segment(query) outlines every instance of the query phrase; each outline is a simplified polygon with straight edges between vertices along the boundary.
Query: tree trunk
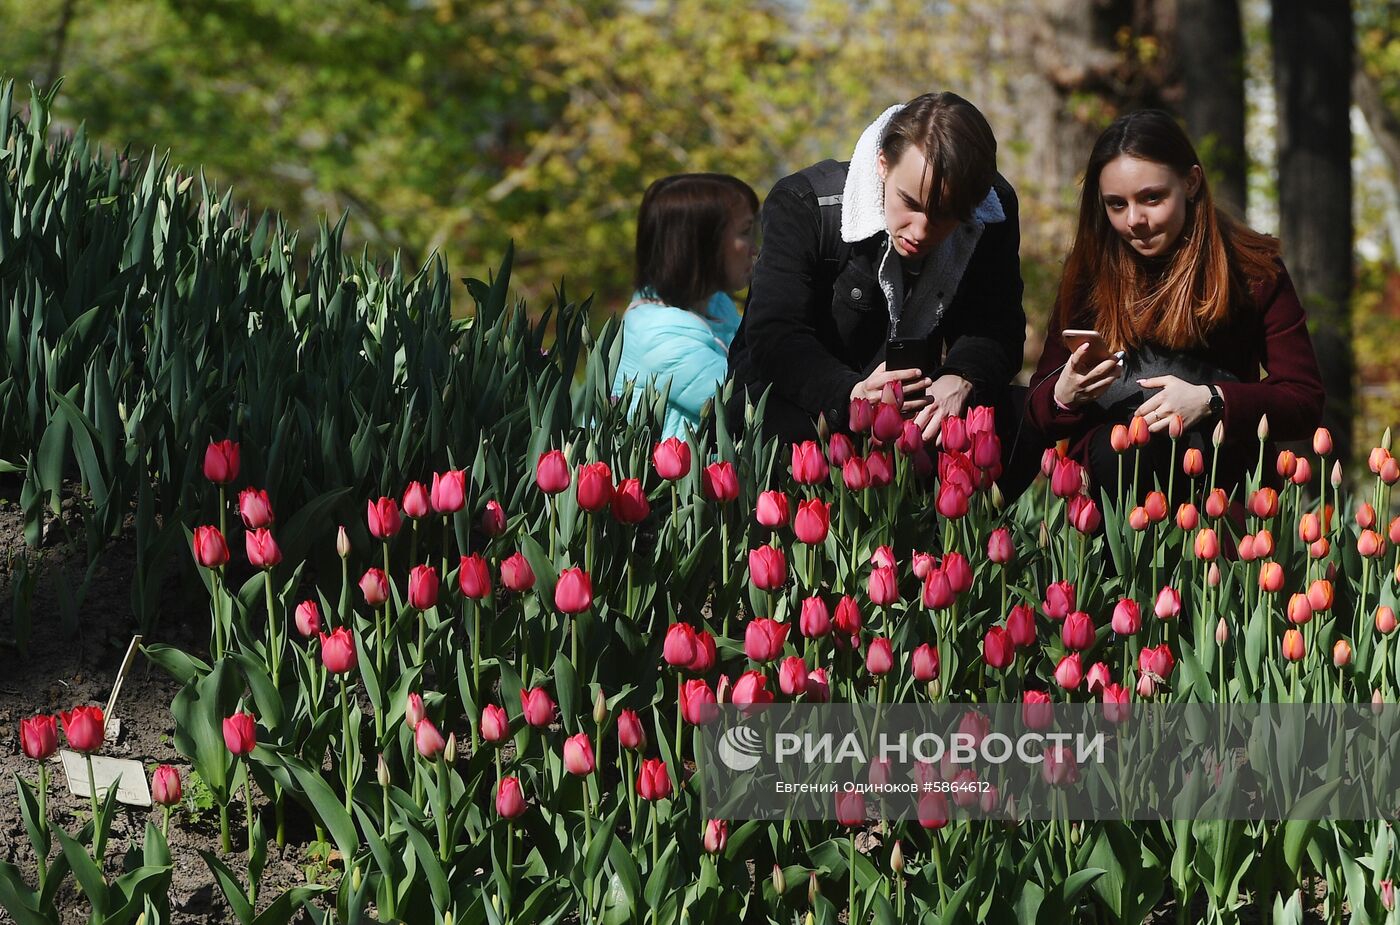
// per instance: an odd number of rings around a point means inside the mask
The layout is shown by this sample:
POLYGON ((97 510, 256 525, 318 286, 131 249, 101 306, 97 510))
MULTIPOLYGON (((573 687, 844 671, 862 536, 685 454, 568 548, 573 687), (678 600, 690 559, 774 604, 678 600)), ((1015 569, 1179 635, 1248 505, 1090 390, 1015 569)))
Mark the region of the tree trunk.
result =
POLYGON ((1237 216, 1244 217, 1246 201, 1246 168, 1243 28, 1238 0, 1178 0, 1175 45, 1184 87, 1180 110, 1209 175, 1214 198, 1237 216))
POLYGON ((1352 456, 1355 413, 1354 362, 1351 337, 1350 296, 1353 274, 1353 240, 1350 113, 1354 42, 1350 0, 1331 0, 1321 3, 1273 0, 1271 25, 1275 87, 1278 105, 1277 151, 1280 229, 1286 263, 1306 308, 1326 396, 1323 424, 1332 430, 1338 456, 1346 463, 1352 456))

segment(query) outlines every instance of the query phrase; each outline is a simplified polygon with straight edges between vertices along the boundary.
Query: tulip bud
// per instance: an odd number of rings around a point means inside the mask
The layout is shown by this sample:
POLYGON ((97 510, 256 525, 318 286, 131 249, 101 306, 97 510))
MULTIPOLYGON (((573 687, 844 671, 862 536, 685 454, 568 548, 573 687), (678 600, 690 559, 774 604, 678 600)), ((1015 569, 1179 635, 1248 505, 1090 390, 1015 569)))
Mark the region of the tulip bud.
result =
POLYGON ((1333 464, 1330 478, 1330 482, 1333 488, 1337 488, 1341 486, 1343 479, 1343 472, 1340 459, 1333 464))
POLYGON ((153 771, 151 786, 153 803, 164 806, 173 806, 178 804, 182 797, 182 784, 178 770, 170 765, 160 765, 153 771))
POLYGON ((1286 480, 1291 479, 1296 470, 1298 461, 1296 454, 1289 450, 1282 450, 1278 455, 1276 462, 1276 470, 1281 478, 1286 480))
POLYGON ((607 721, 608 715, 608 708, 606 700, 601 687, 595 693, 593 708, 593 720, 596 726, 601 726, 607 721))
POLYGON ((1218 621, 1215 631, 1215 639, 1218 645, 1223 646, 1226 644, 1229 638, 1229 628, 1223 616, 1218 621))
POLYGON ((346 530, 344 525, 340 525, 337 532, 336 549, 338 556, 343 559, 347 559, 351 551, 351 544, 346 530))
POLYGON ((1290 622, 1296 625, 1302 625, 1310 622, 1314 614, 1306 594, 1296 593, 1291 595, 1287 609, 1287 616, 1290 622))
POLYGON ((891 852, 891 859, 890 863, 892 872, 898 875, 902 874, 905 869, 905 862, 900 841, 896 840, 891 852))
POLYGON ((1257 429, 1257 434, 1258 438, 1261 442, 1269 439, 1269 426, 1267 414, 1263 414, 1260 418, 1257 429))
POLYGON ((1396 629, 1397 623, 1396 615, 1391 607, 1383 605, 1377 608, 1374 617, 1374 621, 1377 631, 1384 635, 1388 635, 1396 629))
POLYGON ((1379 689, 1374 689, 1371 701, 1371 707, 1373 715, 1378 715, 1382 712, 1384 703, 1384 697, 1382 693, 1379 689))
POLYGON ((717 854, 723 851, 727 843, 728 833, 728 822, 711 818, 707 823, 703 839, 703 849, 710 854, 717 854))
POLYGON ((1217 448, 1223 444, 1225 434, 1223 420, 1218 422, 1212 432, 1212 445, 1217 448))
POLYGON ((1382 482, 1387 485, 1393 485, 1400 481, 1400 462, 1392 457, 1388 457, 1382 464, 1378 474, 1382 482))
POLYGON ((451 765, 455 763, 457 747, 457 741, 455 736, 455 732, 449 734, 443 752, 443 757, 446 764, 451 765))
POLYGON ((1184 429, 1184 419, 1179 413, 1173 413, 1169 419, 1168 424, 1168 433, 1170 438, 1174 440, 1181 438, 1184 429))
POLYGON ((1332 652, 1332 656, 1334 667, 1341 668, 1346 666, 1351 662, 1352 650, 1348 641, 1344 639, 1339 639, 1334 644, 1332 652))
POLYGON ((809 873, 808 892, 808 904, 814 906, 821 892, 816 872, 815 870, 809 873))
POLYGON ((1176 516, 1176 522, 1179 528, 1185 531, 1195 530, 1199 523, 1199 512, 1194 504, 1188 502, 1182 504, 1178 509, 1176 516))
POLYGON ((1110 445, 1114 452, 1119 453, 1123 453, 1131 446, 1131 442, 1127 426, 1122 424, 1116 424, 1112 426, 1110 433, 1110 445))
POLYGON ((391 778, 388 766, 382 753, 378 756, 376 772, 377 781, 380 787, 386 789, 391 786, 391 778))
POLYGON ((1285 632, 1282 643, 1282 654, 1285 659, 1291 661, 1301 660, 1305 654, 1305 645, 1301 633, 1295 629, 1290 629, 1285 632))
POLYGON ((1221 580, 1221 573, 1217 562, 1212 562, 1207 573, 1207 581, 1209 586, 1213 588, 1219 587, 1221 580))
POLYGON ((786 893, 787 886, 784 871, 776 862, 773 866, 770 876, 771 883, 775 894, 780 897, 786 893))
MULTIPOLYGON (((1395 910, 1395 891, 1392 879, 1386 878, 1381 881, 1380 886, 1380 895, 1383 908, 1388 912, 1395 910)), ((1387 429, 1387 436, 1390 430, 1387 429)))

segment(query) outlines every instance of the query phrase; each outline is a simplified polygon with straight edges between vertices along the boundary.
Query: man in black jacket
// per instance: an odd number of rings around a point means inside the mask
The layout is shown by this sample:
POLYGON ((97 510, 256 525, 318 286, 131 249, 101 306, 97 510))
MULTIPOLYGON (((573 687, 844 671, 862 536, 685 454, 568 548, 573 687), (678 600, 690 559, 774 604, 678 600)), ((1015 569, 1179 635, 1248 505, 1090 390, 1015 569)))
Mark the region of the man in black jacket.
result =
MULTIPOLYGON (((996 172, 994 136, 981 113, 956 94, 938 92, 889 109, 864 132, 849 163, 826 161, 778 181, 762 208, 762 242, 744 317, 729 353, 730 372, 737 386, 730 414, 741 413, 744 399, 756 404, 770 386, 764 429, 786 441, 812 438, 819 414, 835 429, 845 428, 851 400, 863 396, 877 402, 887 382, 902 381, 910 411, 927 441, 936 441, 943 418, 983 403, 997 407, 1004 454, 1015 445, 1020 413, 1006 387, 1021 366, 1026 321, 1022 306, 1017 199, 1010 185, 996 172), (909 369, 886 369, 886 347, 899 341, 904 357, 916 357, 909 369)), ((1040 439, 1023 433, 1018 444, 1038 452, 1040 439)))

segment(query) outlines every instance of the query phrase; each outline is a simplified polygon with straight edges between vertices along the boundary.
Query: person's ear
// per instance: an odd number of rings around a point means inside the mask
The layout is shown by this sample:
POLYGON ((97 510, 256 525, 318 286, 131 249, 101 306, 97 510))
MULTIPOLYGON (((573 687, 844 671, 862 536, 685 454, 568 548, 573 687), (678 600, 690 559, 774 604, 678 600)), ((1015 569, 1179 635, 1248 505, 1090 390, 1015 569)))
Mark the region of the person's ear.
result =
POLYGON ((888 163, 884 151, 882 150, 877 153, 877 175, 882 182, 887 181, 888 171, 888 163))
POLYGON ((1185 186, 1188 199, 1194 201, 1197 197, 1201 189, 1203 177, 1202 169, 1199 164, 1195 164, 1191 168, 1187 175, 1185 186))

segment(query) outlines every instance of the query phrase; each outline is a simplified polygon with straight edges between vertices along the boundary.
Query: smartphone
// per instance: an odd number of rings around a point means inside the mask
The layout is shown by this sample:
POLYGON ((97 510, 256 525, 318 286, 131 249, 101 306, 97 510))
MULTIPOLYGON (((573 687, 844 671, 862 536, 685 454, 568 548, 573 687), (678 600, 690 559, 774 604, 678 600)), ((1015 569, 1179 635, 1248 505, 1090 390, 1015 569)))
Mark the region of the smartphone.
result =
POLYGON ((1065 329, 1062 334, 1065 345, 1072 353, 1085 343, 1090 344, 1085 358, 1092 364, 1096 365, 1115 356, 1109 349, 1106 341, 1100 333, 1093 330, 1065 329))
MULTIPOLYGON (((917 369, 926 374, 928 370, 926 366, 928 341, 924 338, 904 337, 896 337, 888 341, 885 354, 885 365, 887 370, 917 369)), ((923 389, 904 391, 905 400, 923 396, 923 389)))

